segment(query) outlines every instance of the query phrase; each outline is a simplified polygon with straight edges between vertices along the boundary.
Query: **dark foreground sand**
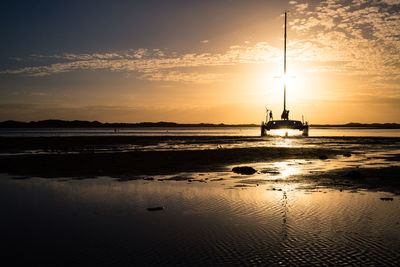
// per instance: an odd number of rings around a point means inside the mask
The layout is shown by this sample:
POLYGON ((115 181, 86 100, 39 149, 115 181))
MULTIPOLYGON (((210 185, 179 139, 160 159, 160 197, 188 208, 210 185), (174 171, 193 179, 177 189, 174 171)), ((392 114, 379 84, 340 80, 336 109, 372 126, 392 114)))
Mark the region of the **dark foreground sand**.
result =
POLYGON ((159 150, 156 144, 171 141, 172 145, 191 142, 194 146, 206 143, 227 144, 243 141, 246 147, 249 143, 260 142, 260 138, 177 138, 154 137, 150 138, 49 138, 0 139, 0 172, 8 175, 0 174, 0 212, 4 215, 0 222, 0 227, 4 230, 0 242, 4 262, 14 266, 269 266, 317 266, 322 265, 399 266, 399 197, 388 192, 398 193, 400 188, 398 176, 400 172, 398 147, 392 139, 338 139, 334 146, 325 139, 318 139, 319 145, 306 146, 314 140, 304 139, 305 146, 279 146, 219 148, 196 150, 159 150), (139 144, 157 149, 125 152, 118 150, 103 152, 87 149, 91 146, 104 147, 111 144, 139 144), (244 167, 251 175, 232 173, 232 167, 244 167), (69 177, 66 179, 46 179, 55 177, 69 177))
MULTIPOLYGON (((0 152, 11 152, 9 155, 0 157, 0 172, 21 177, 42 177, 47 178, 68 177, 80 179, 102 176, 118 177, 122 180, 140 179, 145 176, 175 174, 186 172, 214 172, 229 171, 233 165, 253 164, 263 162, 281 161, 287 159, 307 159, 321 161, 333 159, 345 156, 350 157, 353 152, 344 145, 340 148, 327 148, 321 139, 321 145, 310 147, 261 147, 227 148, 195 150, 137 151, 131 151, 125 152, 121 150, 101 152, 85 149, 92 147, 106 147, 112 145, 140 145, 144 147, 159 144, 165 142, 203 144, 230 144, 244 142, 259 142, 261 138, 221 137, 141 137, 123 136, 115 137, 52 137, 0 138, 0 152), (11 153, 30 149, 39 149, 51 153, 14 155, 11 153)), ((361 165, 356 167, 345 166, 332 170, 321 169, 315 172, 289 178, 301 182, 312 182, 316 184, 338 188, 364 188, 389 191, 396 193, 400 192, 399 166, 365 168, 361 165)), ((353 143, 361 143, 363 147, 369 144, 376 144, 380 146, 390 144, 392 139, 366 138, 349 140, 353 143)), ((398 154, 393 154, 386 159, 397 163, 400 158, 398 154)), ((189 180, 187 176, 177 180, 189 180)), ((256 178, 253 183, 259 183, 256 178)), ((338 143, 343 142, 339 139, 338 143)))
POLYGON ((223 170, 226 165, 292 158, 316 158, 322 156, 332 157, 340 152, 335 150, 308 148, 238 148, 236 149, 204 150, 190 151, 160 151, 100 153, 62 154, 40 155, 31 155, 16 157, 8 157, 0 159, 0 169, 8 173, 21 175, 47 177, 72 177, 93 176, 138 175, 145 175, 166 174, 182 172, 215 171, 223 170))
POLYGON ((393 167, 373 168, 351 168, 329 171, 322 171, 319 173, 311 175, 306 175, 300 178, 306 181, 310 181, 322 186, 336 188, 342 190, 350 189, 354 190, 361 189, 368 189, 376 191, 382 191, 391 192, 400 195, 400 167, 392 166, 393 167))

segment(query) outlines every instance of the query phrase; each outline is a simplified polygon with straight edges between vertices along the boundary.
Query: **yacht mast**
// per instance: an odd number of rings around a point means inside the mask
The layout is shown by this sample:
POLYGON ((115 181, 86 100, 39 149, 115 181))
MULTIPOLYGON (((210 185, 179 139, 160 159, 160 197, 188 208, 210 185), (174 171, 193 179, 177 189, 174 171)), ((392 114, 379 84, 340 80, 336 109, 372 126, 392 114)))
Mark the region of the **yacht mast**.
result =
POLYGON ((287 16, 287 12, 285 12, 285 21, 284 38, 284 113, 286 110, 286 84, 287 80, 286 73, 286 34, 287 16))

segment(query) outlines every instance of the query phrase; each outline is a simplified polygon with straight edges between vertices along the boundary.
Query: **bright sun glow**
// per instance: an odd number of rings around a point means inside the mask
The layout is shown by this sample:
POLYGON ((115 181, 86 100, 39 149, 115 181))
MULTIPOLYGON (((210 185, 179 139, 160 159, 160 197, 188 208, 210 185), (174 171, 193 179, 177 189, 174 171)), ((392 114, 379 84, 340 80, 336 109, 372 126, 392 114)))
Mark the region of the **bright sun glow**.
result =
POLYGON ((289 136, 297 136, 302 134, 302 132, 298 130, 288 129, 278 129, 276 130, 271 130, 269 133, 269 135, 274 136, 282 136, 280 137, 289 136))
POLYGON ((282 162, 278 162, 275 164, 276 168, 280 171, 282 178, 287 178, 294 175, 299 173, 299 169, 295 164, 294 166, 292 161, 284 161, 282 162))
POLYGON ((283 84, 286 85, 284 84, 288 85, 288 75, 286 74, 284 74, 282 80, 283 84))
POLYGON ((271 84, 270 85, 273 90, 274 91, 282 94, 283 96, 283 90, 285 83, 286 85, 287 92, 289 97, 292 96, 294 100, 295 99, 297 98, 300 93, 299 90, 300 87, 298 83, 301 82, 305 82, 300 79, 299 79, 301 75, 295 70, 294 70, 285 74, 277 75, 273 76, 274 79, 273 79, 271 84))

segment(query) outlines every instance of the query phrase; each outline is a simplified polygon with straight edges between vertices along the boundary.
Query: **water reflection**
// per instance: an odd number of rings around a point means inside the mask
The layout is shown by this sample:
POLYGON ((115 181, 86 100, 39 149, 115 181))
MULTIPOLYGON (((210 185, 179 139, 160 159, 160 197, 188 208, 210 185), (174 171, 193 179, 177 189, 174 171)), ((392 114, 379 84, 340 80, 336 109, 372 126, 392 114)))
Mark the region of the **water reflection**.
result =
MULTIPOLYGON (((120 128, 116 134, 113 128, 50 128, 6 128, 0 129, 0 136, 36 137, 45 136, 126 136, 248 136, 252 137, 259 136, 260 132, 260 127, 255 127, 171 127, 163 128, 159 127, 133 128, 120 128)), ((310 127, 310 136, 317 137, 323 137, 334 136, 338 137, 351 136, 358 137, 362 136, 367 137, 375 136, 384 137, 400 137, 400 129, 377 129, 365 128, 343 127, 310 127)))
POLYGON ((288 208, 288 200, 286 190, 283 190, 282 199, 282 210, 283 208, 282 217, 283 220, 282 225, 282 234, 283 242, 287 241, 288 237, 288 228, 287 224, 288 208))
POLYGON ((278 129, 274 130, 270 130, 268 133, 269 136, 290 137, 297 136, 301 137, 302 133, 302 131, 290 129, 278 129))
POLYGON ((325 148, 343 150, 350 150, 361 153, 370 152, 386 152, 390 153, 395 150, 400 150, 400 139, 396 138, 372 137, 316 137, 304 138, 300 136, 278 137, 242 137, 238 136, 234 137, 230 136, 177 136, 173 137, 165 136, 155 136, 153 137, 134 137, 122 140, 114 139, 101 139, 97 140, 95 137, 87 142, 93 142, 93 144, 81 143, 76 143, 69 141, 53 144, 39 143, 35 146, 30 143, 24 147, 8 149, 4 149, 0 151, 0 155, 5 156, 13 156, 43 154, 63 154, 98 153, 110 153, 140 151, 171 151, 194 150, 213 150, 262 147, 266 148, 271 147, 302 148, 325 148))
MULTIPOLYGON (((34 243, 20 242, 17 251, 25 251, 25 259, 32 264, 47 264, 53 260, 68 259, 70 264, 129 264, 162 265, 232 264, 236 262, 246 265, 257 259, 258 264, 323 264, 334 265, 346 263, 361 265, 395 264, 398 259, 400 230, 398 226, 400 206, 398 197, 394 195, 394 201, 381 201, 380 197, 388 195, 381 192, 370 192, 354 193, 323 189, 311 192, 295 189, 300 185, 281 183, 274 183, 246 188, 233 188, 225 181, 203 183, 168 181, 130 181, 121 183, 109 178, 82 180, 47 180, 43 179, 13 180, 0 177, 0 208, 9 214, 0 221, 0 226, 8 232, 0 242, 7 243, 5 255, 12 255, 11 249, 16 240, 38 240, 34 243), (152 206, 165 206, 163 211, 149 212, 145 209, 152 206)), ((14 263, 24 263, 22 257, 15 257, 14 263)))
POLYGON ((333 170, 339 170, 349 168, 356 168, 360 167, 367 168, 376 168, 383 167, 400 166, 400 162, 388 160, 391 156, 400 154, 400 150, 395 150, 390 153, 378 150, 379 151, 371 151, 367 153, 359 154, 353 154, 350 156, 344 156, 342 155, 325 160, 317 159, 294 159, 279 161, 263 162, 238 165, 234 165, 227 167, 230 169, 235 166, 250 166, 254 168, 258 171, 250 182, 255 180, 274 180, 283 179, 283 180, 307 174, 316 173, 323 171, 326 172, 333 170))

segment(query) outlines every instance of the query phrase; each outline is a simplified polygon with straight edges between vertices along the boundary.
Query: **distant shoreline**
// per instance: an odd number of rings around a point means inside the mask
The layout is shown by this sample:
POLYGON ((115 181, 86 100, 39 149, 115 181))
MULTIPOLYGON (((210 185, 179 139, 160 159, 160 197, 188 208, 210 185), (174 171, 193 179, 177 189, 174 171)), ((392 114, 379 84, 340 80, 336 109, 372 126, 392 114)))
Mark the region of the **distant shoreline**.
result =
MULTIPOLYGON (((183 123, 167 122, 151 122, 129 123, 102 123, 98 121, 82 121, 76 120, 72 121, 58 120, 48 120, 24 122, 9 120, 7 121, 0 122, 0 128, 131 128, 154 127, 220 127, 259 127, 259 124, 226 124, 222 123, 218 124, 206 123, 187 124, 183 123)), ((373 123, 369 124, 359 123, 349 123, 345 124, 311 124, 311 127, 327 128, 332 127, 347 127, 358 128, 381 129, 400 129, 400 124, 396 123, 373 123)))

